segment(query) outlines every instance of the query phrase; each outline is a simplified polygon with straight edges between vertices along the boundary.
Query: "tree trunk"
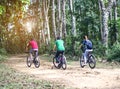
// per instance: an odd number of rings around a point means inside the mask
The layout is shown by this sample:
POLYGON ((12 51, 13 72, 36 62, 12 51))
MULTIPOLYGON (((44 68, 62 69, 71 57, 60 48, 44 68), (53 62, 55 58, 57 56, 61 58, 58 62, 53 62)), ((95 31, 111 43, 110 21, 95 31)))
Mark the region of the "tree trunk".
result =
POLYGON ((55 39, 57 37, 56 33, 56 29, 55 16, 55 3, 54 2, 56 1, 52 0, 52 28, 54 35, 55 39))
POLYGON ((115 35, 115 42, 118 42, 118 33, 116 25, 117 21, 117 9, 116 0, 114 0, 113 4, 114 8, 114 26, 113 27, 115 35))
POLYGON ((61 14, 61 0, 57 0, 57 31, 58 31, 57 35, 61 37, 62 37, 62 28, 60 27, 62 27, 61 14))
POLYGON ((71 19, 72 29, 72 35, 75 36, 76 36, 76 19, 74 15, 72 14, 74 13, 73 4, 74 1, 73 0, 69 0, 69 4, 71 13, 71 17, 72 21, 71 19))
POLYGON ((46 39, 46 45, 47 43, 47 46, 50 41, 50 32, 49 25, 48 12, 50 1, 51 0, 47 0, 45 1, 43 0, 43 5, 44 11, 44 26, 46 39))
POLYGON ((63 37, 66 37, 66 33, 67 35, 66 30, 66 17, 65 10, 66 0, 62 0, 62 29, 63 37))
MULTIPOLYGON (((109 0, 108 5, 109 6, 105 7, 104 2, 103 0, 99 0, 100 5, 102 12, 101 10, 102 14, 101 12, 102 16, 102 37, 103 35, 102 39, 103 45, 107 48, 108 48, 108 37, 109 33, 108 28, 108 22, 109 12, 111 9, 113 5, 113 0, 109 0)), ((107 54, 107 50, 105 51, 107 54)))

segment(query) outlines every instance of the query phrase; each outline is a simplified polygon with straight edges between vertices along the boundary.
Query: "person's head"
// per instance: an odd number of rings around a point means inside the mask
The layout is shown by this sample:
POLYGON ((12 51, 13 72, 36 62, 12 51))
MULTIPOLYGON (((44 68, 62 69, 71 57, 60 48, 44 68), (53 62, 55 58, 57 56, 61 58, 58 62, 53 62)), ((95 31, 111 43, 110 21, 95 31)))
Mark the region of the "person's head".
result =
POLYGON ((59 36, 58 35, 57 40, 60 40, 62 38, 59 36))
POLYGON ((88 39, 87 35, 83 35, 85 36, 83 37, 84 39, 88 39))
POLYGON ((31 41, 35 39, 33 38, 32 36, 30 39, 31 41))

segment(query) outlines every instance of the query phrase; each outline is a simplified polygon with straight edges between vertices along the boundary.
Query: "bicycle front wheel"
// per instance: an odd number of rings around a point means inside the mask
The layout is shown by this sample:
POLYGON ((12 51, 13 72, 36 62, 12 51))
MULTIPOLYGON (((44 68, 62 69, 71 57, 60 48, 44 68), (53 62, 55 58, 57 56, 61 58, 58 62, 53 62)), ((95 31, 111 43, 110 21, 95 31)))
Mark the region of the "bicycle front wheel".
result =
POLYGON ((28 67, 31 67, 32 63, 32 60, 30 56, 28 56, 26 62, 28 67))
POLYGON ((35 59, 34 64, 36 68, 39 68, 40 66, 40 59, 38 55, 35 59))
POLYGON ((92 69, 96 67, 96 63, 95 56, 91 54, 88 59, 89 67, 92 69))
POLYGON ((67 67, 67 61, 65 56, 63 56, 62 63, 62 68, 65 70, 67 67))

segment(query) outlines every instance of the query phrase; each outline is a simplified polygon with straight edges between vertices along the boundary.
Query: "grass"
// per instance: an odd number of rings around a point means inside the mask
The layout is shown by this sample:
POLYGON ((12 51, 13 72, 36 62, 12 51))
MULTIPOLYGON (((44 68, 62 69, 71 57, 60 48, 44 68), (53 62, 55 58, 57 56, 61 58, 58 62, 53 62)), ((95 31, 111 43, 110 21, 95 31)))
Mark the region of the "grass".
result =
POLYGON ((1 63, 0 64, 0 89, 64 89, 64 86, 59 85, 54 83, 48 82, 50 81, 36 80, 34 78, 34 76, 27 75, 14 70, 14 69, 9 68, 5 65, 1 63))
POLYGON ((0 62, 2 62, 6 60, 7 56, 5 55, 1 55, 0 53, 0 62))

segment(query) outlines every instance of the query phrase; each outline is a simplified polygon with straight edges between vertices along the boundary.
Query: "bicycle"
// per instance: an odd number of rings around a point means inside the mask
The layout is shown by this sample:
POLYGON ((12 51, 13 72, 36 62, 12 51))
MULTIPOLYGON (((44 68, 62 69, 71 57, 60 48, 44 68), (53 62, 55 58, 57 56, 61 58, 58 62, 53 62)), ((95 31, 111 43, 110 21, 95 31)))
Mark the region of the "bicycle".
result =
POLYGON ((67 67, 67 62, 66 58, 64 54, 60 54, 56 60, 56 57, 54 55, 53 59, 53 63, 55 67, 55 68, 60 69, 62 66, 62 68, 64 71, 67 67))
POLYGON ((28 67, 32 67, 31 66, 33 62, 35 66, 37 68, 39 68, 40 64, 40 59, 36 52, 38 51, 33 51, 32 53, 27 56, 27 58, 26 62, 28 67))
MULTIPOLYGON (((92 70, 93 69, 96 67, 96 61, 95 57, 92 53, 92 51, 91 51, 89 52, 88 53, 87 60, 87 64, 89 64, 89 66, 92 70)), ((79 58, 80 64, 80 65, 83 69, 85 65, 83 64, 85 63, 84 60, 84 53, 81 54, 83 55, 79 58)))

